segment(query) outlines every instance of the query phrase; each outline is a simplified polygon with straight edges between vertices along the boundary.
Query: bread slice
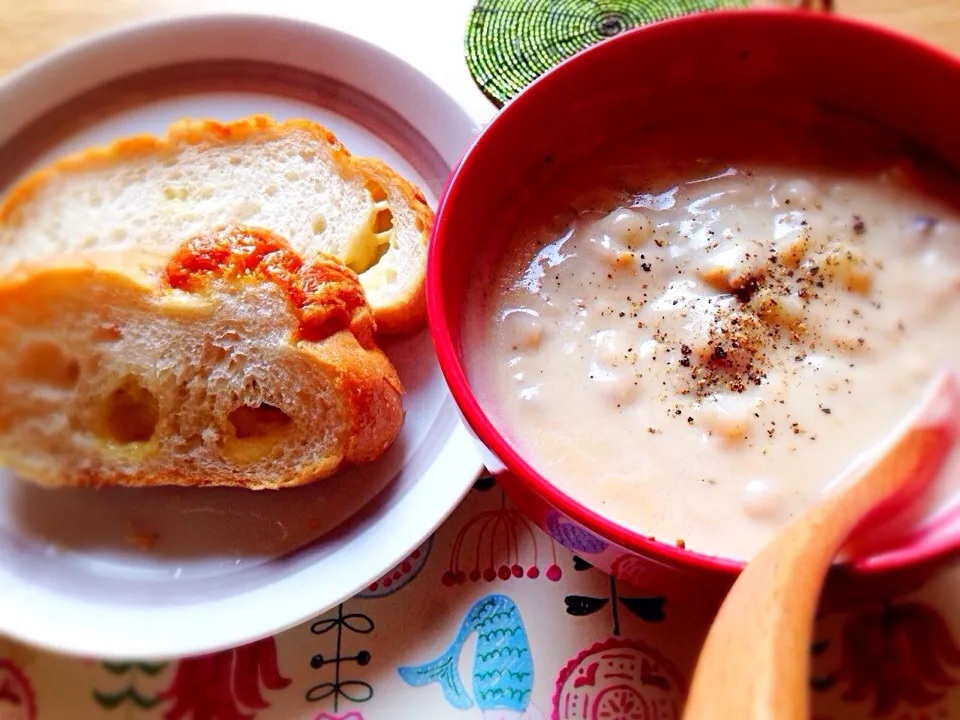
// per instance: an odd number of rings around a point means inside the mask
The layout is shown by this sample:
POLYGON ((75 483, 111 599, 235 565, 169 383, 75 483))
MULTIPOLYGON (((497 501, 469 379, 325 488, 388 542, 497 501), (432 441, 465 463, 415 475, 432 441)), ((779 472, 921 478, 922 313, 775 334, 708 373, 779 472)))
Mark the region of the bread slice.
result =
POLYGON ((352 156, 325 127, 303 119, 278 123, 263 115, 228 123, 184 120, 171 126, 164 138, 142 136, 119 140, 107 147, 88 149, 32 174, 13 187, 0 205, 0 272, 21 261, 82 250, 113 250, 149 246, 171 249, 183 240, 225 225, 245 224, 269 229, 287 239, 298 254, 307 259, 318 253, 332 254, 358 273, 382 333, 404 333, 422 327, 426 317, 424 287, 427 243, 433 216, 421 192, 379 160, 352 156))
POLYGON ((49 486, 150 485, 231 486, 258 489, 293 486, 321 479, 346 465, 373 461, 391 445, 402 427, 401 385, 395 370, 374 341, 374 319, 355 274, 333 258, 320 255, 305 264, 284 240, 263 229, 231 227, 186 241, 174 254, 142 249, 90 251, 51 257, 20 266, 0 280, 0 462, 24 477, 49 486))

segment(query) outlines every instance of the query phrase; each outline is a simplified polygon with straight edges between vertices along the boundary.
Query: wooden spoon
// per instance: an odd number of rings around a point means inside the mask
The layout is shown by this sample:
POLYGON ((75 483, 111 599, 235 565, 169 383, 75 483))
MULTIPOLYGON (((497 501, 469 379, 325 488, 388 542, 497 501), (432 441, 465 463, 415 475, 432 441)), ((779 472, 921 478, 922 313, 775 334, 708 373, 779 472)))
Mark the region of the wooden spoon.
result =
POLYGON ((828 570, 847 538, 861 525, 877 523, 924 490, 937 475, 952 446, 960 417, 960 386, 952 372, 936 377, 917 409, 880 449, 845 475, 837 490, 784 528, 747 565, 726 598, 710 630, 698 662, 684 714, 684 720, 809 720, 809 700, 810 644, 819 596, 828 570))

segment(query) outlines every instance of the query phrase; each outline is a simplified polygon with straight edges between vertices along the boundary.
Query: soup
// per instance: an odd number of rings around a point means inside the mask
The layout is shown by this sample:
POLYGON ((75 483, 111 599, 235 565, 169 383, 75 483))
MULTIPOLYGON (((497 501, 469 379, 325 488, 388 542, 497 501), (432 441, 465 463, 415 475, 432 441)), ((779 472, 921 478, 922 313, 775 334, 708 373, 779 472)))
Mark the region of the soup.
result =
MULTIPOLYGON (((482 404, 534 468, 577 501, 632 530, 708 554, 747 560, 784 524, 818 500, 832 482, 863 452, 886 437, 916 402, 936 369, 960 357, 960 212, 925 189, 901 163, 874 162, 867 168, 823 170, 801 163, 747 161, 728 165, 696 160, 672 166, 670 180, 650 178, 628 192, 602 191, 578 195, 567 208, 520 227, 475 293, 474 324, 467 342, 468 370, 482 404)), ((960 460, 954 455, 934 492, 933 505, 956 491, 960 460)))

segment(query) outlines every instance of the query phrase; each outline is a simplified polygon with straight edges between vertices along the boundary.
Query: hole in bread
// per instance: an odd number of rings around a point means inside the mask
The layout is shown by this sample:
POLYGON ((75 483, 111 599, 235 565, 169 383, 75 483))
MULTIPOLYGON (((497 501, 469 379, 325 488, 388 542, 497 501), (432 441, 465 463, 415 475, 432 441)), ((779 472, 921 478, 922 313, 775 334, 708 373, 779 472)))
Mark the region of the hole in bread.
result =
POLYGON ((112 323, 103 323, 92 330, 92 339, 96 342, 116 342, 122 338, 122 333, 119 327, 112 323))
POLYGON ((367 180, 364 185, 371 199, 375 203, 384 201, 388 198, 386 192, 380 184, 373 180, 367 180))
POLYGON ((377 211, 374 221, 374 225, 373 229, 374 233, 378 234, 386 232, 393 228, 393 216, 391 210, 388 208, 382 208, 377 211))
POLYGON ((79 378, 80 370, 79 364, 75 359, 65 356, 57 345, 45 341, 27 346, 20 358, 17 369, 18 375, 24 379, 37 383, 62 388, 69 388, 74 386, 79 378))
POLYGON ((164 198, 168 200, 183 200, 187 199, 189 192, 188 188, 184 186, 165 186, 163 189, 164 198))
POLYGON ((275 406, 263 403, 256 406, 242 406, 231 412, 227 417, 234 429, 236 439, 259 438, 275 435, 291 423, 291 417, 275 406))
POLYGON ((203 368, 223 362, 227 358, 228 352, 226 348, 216 344, 209 344, 204 347, 201 360, 203 368))
POLYGON ((326 218, 322 215, 317 215, 313 220, 312 225, 312 229, 313 233, 317 235, 321 234, 325 231, 327 227, 327 223, 326 218))
POLYGON ((159 417, 158 404, 156 397, 136 380, 131 378, 111 393, 107 398, 103 409, 102 428, 104 434, 110 439, 123 444, 148 441, 153 437, 159 417))
POLYGON ((363 274, 379 262, 390 248, 390 241, 383 241, 370 244, 359 251, 357 256, 349 255, 345 259, 345 264, 357 274, 363 274))
POLYGON ((255 215, 261 212, 261 206, 259 203, 249 200, 245 200, 237 206, 234 212, 234 216, 238 219, 242 221, 248 220, 255 215))
MULTIPOLYGON (((370 266, 371 267, 379 263, 385 254, 389 251, 391 246, 390 242, 384 242, 377 246, 373 255, 373 260, 370 266)), ((384 270, 385 273, 389 274, 389 270, 384 270)))

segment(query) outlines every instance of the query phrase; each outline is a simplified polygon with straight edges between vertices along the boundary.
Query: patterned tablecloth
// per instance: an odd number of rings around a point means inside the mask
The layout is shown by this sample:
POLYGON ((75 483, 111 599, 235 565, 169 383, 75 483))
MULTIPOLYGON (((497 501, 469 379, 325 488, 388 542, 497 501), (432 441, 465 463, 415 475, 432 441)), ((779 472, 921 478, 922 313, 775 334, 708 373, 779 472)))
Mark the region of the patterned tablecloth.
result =
MULTIPOLYGON (((0 639, 0 720, 143 720, 161 718, 168 720, 387 720, 439 718, 550 718, 554 720, 678 720, 695 658, 711 618, 671 597, 641 593, 608 577, 540 531, 514 508, 490 478, 482 478, 450 519, 400 566, 353 599, 303 625, 271 638, 229 651, 163 663, 135 662, 113 663, 60 657, 0 639)), ((960 573, 959 569, 942 574, 913 596, 890 599, 848 614, 821 617, 811 649, 814 665, 812 684, 817 720, 882 717, 897 720, 960 719, 960 573)))
MULTIPOLYGON (((355 598, 301 626, 271 638, 233 650, 166 663, 107 663, 58 657, 0 639, 0 719, 209 720, 393 720, 521 718, 567 720, 678 720, 696 654, 710 620, 700 612, 663 596, 644 594, 611 579, 556 543, 515 510, 490 478, 482 478, 450 519, 406 561, 355 598)), ((960 717, 960 569, 939 576, 916 595, 888 600, 846 615, 821 617, 812 649, 815 670, 812 680, 817 720, 883 717, 895 720, 936 720, 960 717)))

